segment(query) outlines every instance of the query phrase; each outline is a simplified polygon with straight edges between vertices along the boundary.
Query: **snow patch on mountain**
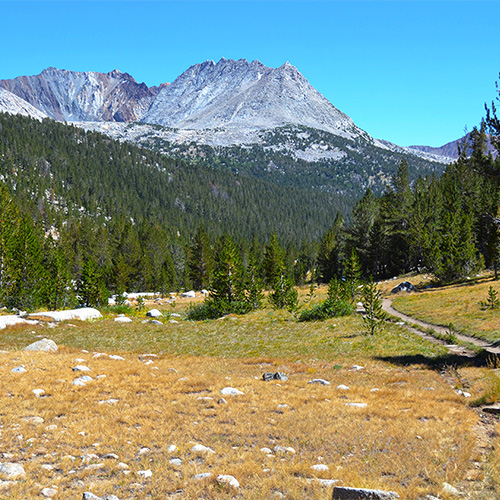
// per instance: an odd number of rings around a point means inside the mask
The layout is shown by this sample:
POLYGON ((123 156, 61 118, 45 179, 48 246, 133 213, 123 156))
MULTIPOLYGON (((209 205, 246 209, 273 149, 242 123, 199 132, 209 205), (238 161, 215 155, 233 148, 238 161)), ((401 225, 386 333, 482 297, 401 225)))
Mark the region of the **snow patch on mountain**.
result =
POLYGON ((24 100, 10 92, 0 87, 0 112, 31 117, 40 120, 47 118, 47 115, 43 113, 24 100))

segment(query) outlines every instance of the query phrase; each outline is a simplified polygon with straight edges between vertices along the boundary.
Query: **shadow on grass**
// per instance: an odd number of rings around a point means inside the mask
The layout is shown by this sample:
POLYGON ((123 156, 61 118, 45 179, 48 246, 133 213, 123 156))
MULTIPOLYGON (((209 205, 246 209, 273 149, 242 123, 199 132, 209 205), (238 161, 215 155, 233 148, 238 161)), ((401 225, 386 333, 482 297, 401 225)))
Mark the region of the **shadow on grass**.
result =
POLYGON ((417 365, 424 365, 430 368, 439 370, 447 366, 464 367, 485 367, 500 366, 500 358, 488 352, 483 350, 476 355, 471 357, 451 353, 437 357, 429 357, 422 355, 381 356, 376 358, 378 360, 402 366, 417 365))

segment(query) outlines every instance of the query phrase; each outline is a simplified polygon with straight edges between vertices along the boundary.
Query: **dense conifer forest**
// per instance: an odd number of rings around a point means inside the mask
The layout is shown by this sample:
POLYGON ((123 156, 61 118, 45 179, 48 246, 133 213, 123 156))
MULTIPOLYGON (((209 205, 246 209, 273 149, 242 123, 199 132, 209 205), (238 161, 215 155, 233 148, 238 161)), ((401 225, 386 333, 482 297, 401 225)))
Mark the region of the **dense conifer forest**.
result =
POLYGON ((153 291, 162 293, 191 288, 211 290, 211 296, 194 317, 214 317, 229 312, 244 313, 262 306, 264 288, 271 291, 267 299, 276 307, 296 308, 297 296, 293 286, 317 282, 332 283, 328 311, 341 309, 349 302, 350 286, 360 277, 379 279, 415 271, 429 271, 438 282, 449 283, 471 275, 486 266, 497 270, 499 241, 499 202, 500 162, 498 154, 489 153, 486 146, 488 133, 496 152, 500 152, 500 124, 493 104, 482 124, 472 132, 470 141, 462 145, 460 157, 439 177, 431 175, 412 181, 406 161, 394 167, 395 174, 381 196, 368 189, 357 203, 327 193, 278 185, 207 165, 185 162, 49 120, 39 121, 3 114, 0 118, 0 302, 9 309, 63 308, 78 305, 104 305, 109 294, 127 291, 153 291))

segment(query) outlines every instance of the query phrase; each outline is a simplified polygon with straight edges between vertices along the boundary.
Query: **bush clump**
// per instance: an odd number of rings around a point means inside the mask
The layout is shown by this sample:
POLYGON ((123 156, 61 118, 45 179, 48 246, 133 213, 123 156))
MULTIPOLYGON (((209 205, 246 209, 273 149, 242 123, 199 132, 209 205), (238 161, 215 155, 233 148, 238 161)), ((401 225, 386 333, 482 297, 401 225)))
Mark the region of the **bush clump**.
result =
POLYGON ((328 290, 328 296, 326 300, 317 305, 303 311, 302 312, 299 317, 299 321, 311 321, 324 320, 330 318, 351 315, 355 310, 354 301, 351 296, 349 288, 346 283, 334 278, 330 282, 328 290))

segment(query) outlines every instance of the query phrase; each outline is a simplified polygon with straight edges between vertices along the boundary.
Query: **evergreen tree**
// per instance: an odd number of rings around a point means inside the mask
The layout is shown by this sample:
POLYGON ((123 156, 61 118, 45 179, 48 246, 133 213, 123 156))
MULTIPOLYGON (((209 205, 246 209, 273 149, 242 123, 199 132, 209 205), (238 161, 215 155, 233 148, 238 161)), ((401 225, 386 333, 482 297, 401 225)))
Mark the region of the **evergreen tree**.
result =
POLYGON ((204 227, 200 227, 194 238, 194 242, 190 249, 188 257, 187 264, 189 271, 189 277, 194 288, 198 290, 209 288, 214 264, 214 260, 213 251, 210 244, 209 236, 204 227))
POLYGON ((378 288, 371 277, 370 281, 364 284, 362 290, 362 301, 365 311, 363 319, 368 334, 372 335, 381 327, 382 321, 385 317, 385 314, 382 308, 382 300, 378 288))
POLYGON ((43 235, 39 227, 35 226, 32 220, 28 215, 22 217, 16 233, 13 239, 12 266, 8 296, 5 300, 7 307, 22 309, 33 310, 40 306, 43 301, 43 291, 47 277, 43 265, 43 235))
POLYGON ((358 293, 358 288, 361 283, 361 268, 359 260, 357 255, 354 249, 353 249, 349 258, 345 263, 344 279, 346 285, 346 289, 350 297, 351 302, 354 302, 355 298, 358 293))
POLYGON ((109 294, 105 286, 103 277, 93 259, 89 258, 84 263, 81 276, 77 284, 77 292, 80 304, 80 305, 88 307, 100 307, 107 304, 109 294))
POLYGON ((368 275, 372 263, 370 258, 371 244, 370 235, 378 214, 378 203, 372 191, 368 188, 363 196, 356 205, 352 213, 350 225, 347 232, 349 251, 355 250, 358 256, 363 274, 368 275))
POLYGON ((249 260, 246 272, 246 301, 248 302, 250 309, 255 310, 262 308, 264 298, 262 281, 259 275, 259 264, 258 259, 254 251, 251 249, 249 256, 249 260))
POLYGON ((272 287, 280 280, 285 271, 285 253, 279 244, 276 233, 273 233, 268 244, 266 246, 264 250, 264 255, 262 265, 262 274, 265 285, 272 287))
POLYGON ((215 259, 214 272, 207 304, 221 315, 233 312, 240 313, 248 312, 248 304, 245 299, 245 276, 239 251, 231 237, 226 235, 219 238, 215 259))
POLYGON ((46 278, 43 289, 43 304, 52 310, 64 309, 73 307, 76 303, 76 299, 70 273, 69 268, 62 249, 57 242, 50 237, 45 241, 44 261, 43 265, 46 272, 46 278))
POLYGON ((325 234, 321 240, 319 247, 317 263, 318 264, 317 273, 318 281, 322 283, 329 283, 333 277, 337 277, 340 276, 340 260, 343 244, 344 221, 341 215, 337 214, 334 224, 325 234))
POLYGON ((269 300, 272 306, 277 309, 285 309, 291 312, 296 312, 298 305, 298 291, 294 288, 292 280, 283 272, 277 280, 276 280, 272 290, 269 294, 269 300))

